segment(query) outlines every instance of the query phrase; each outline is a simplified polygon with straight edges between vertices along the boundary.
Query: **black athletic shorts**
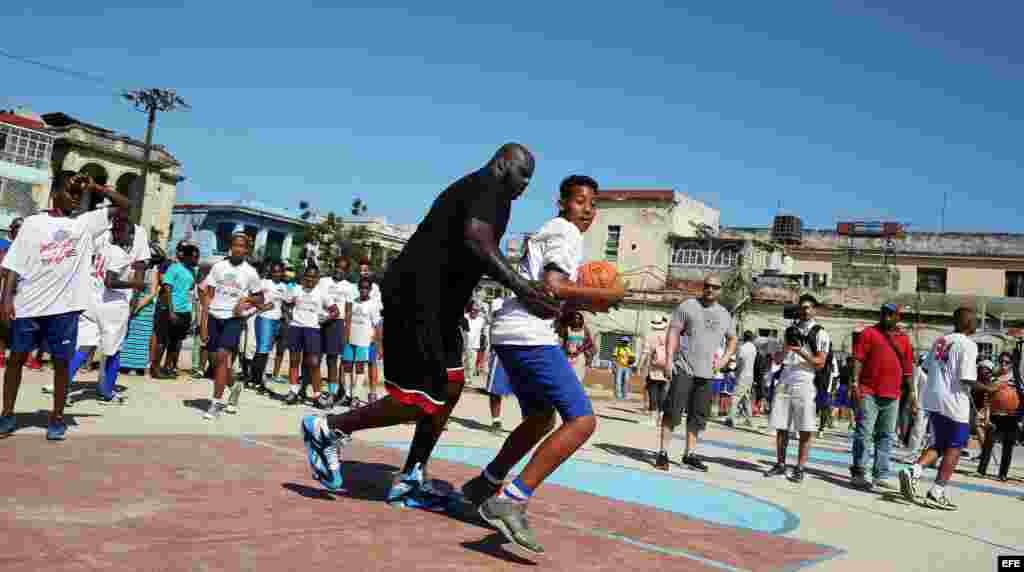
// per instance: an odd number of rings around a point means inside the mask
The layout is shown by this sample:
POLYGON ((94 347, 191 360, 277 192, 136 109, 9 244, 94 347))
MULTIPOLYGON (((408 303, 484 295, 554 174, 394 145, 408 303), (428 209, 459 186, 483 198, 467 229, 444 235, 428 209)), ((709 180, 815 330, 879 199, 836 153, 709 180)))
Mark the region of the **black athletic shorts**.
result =
POLYGON ((442 316, 440 310, 434 311, 417 305, 415 299, 404 302, 400 298, 382 291, 383 315, 386 320, 384 331, 384 360, 385 386, 390 396, 402 403, 418 406, 430 415, 443 408, 447 400, 447 386, 450 381, 464 381, 462 357, 463 351, 463 336, 459 326, 461 311, 454 316, 442 316))
POLYGON ((180 351, 183 341, 187 338, 192 326, 192 316, 191 312, 175 312, 174 314, 177 318, 177 322, 170 321, 170 312, 165 312, 160 314, 154 325, 155 332, 158 343, 166 347, 167 351, 172 353, 180 351))
POLYGON ((668 389, 663 408, 663 415, 668 425, 674 428, 681 423, 683 410, 687 411, 687 430, 691 432, 700 432, 705 429, 710 413, 713 395, 711 379, 694 377, 684 372, 677 372, 673 377, 668 389))

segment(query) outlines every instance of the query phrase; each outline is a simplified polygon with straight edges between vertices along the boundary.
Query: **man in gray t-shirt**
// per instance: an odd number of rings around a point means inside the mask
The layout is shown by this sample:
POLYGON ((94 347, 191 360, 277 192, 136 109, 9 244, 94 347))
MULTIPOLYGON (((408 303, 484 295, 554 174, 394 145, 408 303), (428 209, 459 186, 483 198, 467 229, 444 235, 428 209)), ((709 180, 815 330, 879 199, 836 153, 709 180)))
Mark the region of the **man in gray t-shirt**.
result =
POLYGON ((667 338, 667 355, 674 356, 672 364, 672 378, 665 404, 661 434, 661 448, 655 464, 656 468, 667 470, 669 466, 668 455, 665 445, 666 433, 670 434, 680 424, 683 410, 687 411, 687 441, 682 463, 695 470, 707 471, 707 466, 695 456, 698 434, 705 429, 712 400, 712 379, 717 371, 734 356, 736 348, 735 328, 732 317, 718 302, 723 283, 719 277, 712 275, 705 279, 701 298, 688 300, 679 305, 673 313, 667 338), (725 353, 716 361, 715 354, 726 345, 725 353), (680 348, 680 336, 686 336, 688 342, 680 348))

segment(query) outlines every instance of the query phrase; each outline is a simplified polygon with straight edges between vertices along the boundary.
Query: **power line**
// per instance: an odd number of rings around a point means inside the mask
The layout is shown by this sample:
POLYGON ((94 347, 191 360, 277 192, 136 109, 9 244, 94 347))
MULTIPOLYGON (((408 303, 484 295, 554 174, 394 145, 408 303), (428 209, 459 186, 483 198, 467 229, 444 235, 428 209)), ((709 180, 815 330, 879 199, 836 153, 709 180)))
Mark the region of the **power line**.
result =
POLYGON ((114 88, 113 84, 103 78, 84 72, 77 71, 69 68, 54 65, 32 59, 27 57, 14 54, 4 49, 0 48, 0 56, 16 61, 27 64, 34 65, 43 69, 101 85, 110 88, 114 88))

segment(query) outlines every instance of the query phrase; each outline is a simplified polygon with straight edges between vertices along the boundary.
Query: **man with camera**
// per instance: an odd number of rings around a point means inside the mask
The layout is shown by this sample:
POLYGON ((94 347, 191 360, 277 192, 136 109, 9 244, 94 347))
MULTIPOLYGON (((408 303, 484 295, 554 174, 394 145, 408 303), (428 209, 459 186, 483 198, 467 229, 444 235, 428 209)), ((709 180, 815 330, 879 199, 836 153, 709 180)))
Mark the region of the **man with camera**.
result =
POLYGON ((709 469, 695 454, 699 433, 705 429, 712 402, 712 379, 717 371, 735 355, 737 341, 733 318, 718 302, 722 289, 722 282, 718 276, 710 275, 704 280, 702 298, 688 300, 680 304, 673 313, 666 342, 666 354, 671 361, 671 380, 664 406, 660 450, 654 467, 668 471, 669 459, 665 444, 666 437, 681 423, 683 410, 687 410, 687 438, 682 464, 694 470, 705 472, 709 469), (715 356, 725 340, 726 351, 716 363, 715 356), (687 344, 680 350, 680 338, 687 335, 687 344))
POLYGON ((785 335, 785 351, 779 383, 775 391, 771 410, 770 425, 775 428, 777 437, 777 462, 764 476, 769 477, 786 475, 786 458, 790 428, 799 431, 799 452, 798 461, 789 478, 796 483, 802 482, 812 438, 817 427, 816 410, 816 377, 826 370, 831 343, 828 332, 814 321, 818 301, 811 294, 805 294, 799 298, 799 319, 787 329, 785 335))

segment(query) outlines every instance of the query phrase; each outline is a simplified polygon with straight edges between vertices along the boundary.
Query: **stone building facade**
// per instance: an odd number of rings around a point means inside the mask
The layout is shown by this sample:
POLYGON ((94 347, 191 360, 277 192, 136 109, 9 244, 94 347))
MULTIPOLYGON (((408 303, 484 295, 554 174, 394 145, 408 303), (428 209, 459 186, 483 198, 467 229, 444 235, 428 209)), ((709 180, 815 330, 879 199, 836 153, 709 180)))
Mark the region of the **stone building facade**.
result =
MULTIPOLYGON (((51 165, 53 177, 63 171, 85 172, 100 184, 110 186, 129 198, 138 192, 144 157, 144 143, 132 138, 58 112, 43 114, 42 118, 54 140, 51 165)), ((141 226, 158 233, 162 242, 168 239, 172 212, 175 202, 177 184, 183 180, 181 163, 162 145, 154 145, 151 153, 149 174, 142 206, 141 226)))

